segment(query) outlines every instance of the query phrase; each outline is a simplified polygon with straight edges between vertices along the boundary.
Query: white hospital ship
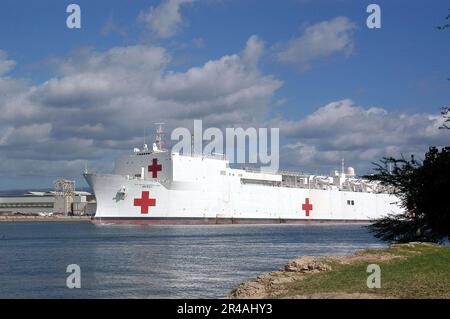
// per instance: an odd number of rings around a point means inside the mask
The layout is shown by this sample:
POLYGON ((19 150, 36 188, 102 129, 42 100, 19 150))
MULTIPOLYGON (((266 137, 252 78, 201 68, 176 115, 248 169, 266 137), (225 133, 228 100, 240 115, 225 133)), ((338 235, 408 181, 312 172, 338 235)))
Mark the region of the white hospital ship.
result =
POLYGON ((159 131, 151 151, 145 144, 143 149, 135 148, 132 154, 120 157, 116 160, 114 174, 85 173, 84 176, 94 192, 97 200, 97 210, 93 221, 104 223, 196 224, 284 223, 335 222, 366 222, 388 214, 400 214, 403 210, 398 204, 398 198, 390 194, 388 189, 377 183, 358 178, 352 168, 342 169, 327 176, 321 176, 289 172, 268 173, 252 169, 241 169, 231 168, 228 161, 221 157, 206 155, 185 155, 172 152, 163 148, 162 131, 159 131))

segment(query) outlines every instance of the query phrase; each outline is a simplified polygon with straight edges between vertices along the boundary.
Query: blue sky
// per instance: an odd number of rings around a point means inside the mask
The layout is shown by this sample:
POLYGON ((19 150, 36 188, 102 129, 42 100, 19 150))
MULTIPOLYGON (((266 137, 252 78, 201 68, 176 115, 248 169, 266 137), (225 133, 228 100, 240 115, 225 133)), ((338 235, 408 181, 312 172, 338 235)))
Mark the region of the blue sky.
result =
POLYGON ((82 9, 81 30, 71 30, 66 27, 66 6, 72 2, 56 0, 33 1, 4 0, 0 5, 0 65, 3 59, 8 67, 0 76, 0 93, 7 96, 0 105, 6 115, 0 124, 0 188, 46 187, 55 176, 66 175, 84 184, 78 173, 84 162, 100 170, 107 170, 114 156, 134 146, 147 122, 120 124, 122 134, 112 133, 117 127, 116 120, 122 116, 115 103, 122 98, 132 110, 156 114, 179 125, 196 117, 216 126, 276 124, 281 127, 285 150, 284 166, 327 172, 342 156, 363 171, 381 156, 403 153, 421 153, 431 144, 446 145, 449 136, 431 129, 438 124, 439 109, 450 101, 449 30, 439 32, 434 26, 444 23, 449 7, 448 1, 377 1, 381 8, 382 28, 374 30, 366 28, 366 6, 374 1, 317 1, 299 0, 269 1, 200 0, 126 1, 75 1, 82 9), (263 105, 257 110, 249 100, 237 100, 236 107, 218 120, 217 110, 225 107, 219 103, 239 94, 245 88, 227 84, 234 75, 255 93, 254 102, 263 105), (222 58, 236 56, 229 77, 217 77, 217 97, 206 93, 209 73, 206 63, 210 60, 219 73, 222 58), (138 65, 151 61, 142 58, 124 63, 119 71, 107 62, 116 61, 114 47, 128 58, 141 55, 153 60, 158 53, 155 47, 163 50, 158 70, 150 67, 147 78, 138 65), (95 86, 101 81, 113 88, 124 74, 138 83, 149 81, 139 92, 134 87, 111 97, 95 86), (331 40, 311 49, 296 51, 287 63, 279 57, 296 43, 307 43, 317 33, 331 40), (246 48, 257 50, 256 67, 243 74, 238 70, 250 67, 244 57, 246 48), (150 104, 173 105, 170 114, 145 107, 150 104), (93 63, 95 57, 101 60, 96 73, 82 68, 93 63), (76 103, 79 112, 91 118, 86 121, 73 115, 75 110, 71 103, 76 103), (188 72, 197 67, 203 84, 188 72), (39 173, 31 174, 26 170, 30 165, 39 167, 39 173), (172 86, 182 83, 188 89, 176 91, 172 86), (82 88, 72 84, 82 79, 87 85, 82 88), (368 135, 380 137, 363 142, 361 138, 368 135), (71 124, 88 128, 81 133, 71 124), (28 133, 31 124, 40 134, 28 133), (214 107, 201 106, 209 100, 214 107), (157 11, 165 6, 175 10, 157 11), (50 87, 45 85, 46 80, 54 84, 50 87), (169 94, 177 95, 174 103, 169 94), (141 100, 130 99, 138 94, 141 100), (165 24, 153 24, 157 19, 165 24), (398 128, 396 122, 405 122, 398 128), (28 142, 22 139, 32 135, 28 142))

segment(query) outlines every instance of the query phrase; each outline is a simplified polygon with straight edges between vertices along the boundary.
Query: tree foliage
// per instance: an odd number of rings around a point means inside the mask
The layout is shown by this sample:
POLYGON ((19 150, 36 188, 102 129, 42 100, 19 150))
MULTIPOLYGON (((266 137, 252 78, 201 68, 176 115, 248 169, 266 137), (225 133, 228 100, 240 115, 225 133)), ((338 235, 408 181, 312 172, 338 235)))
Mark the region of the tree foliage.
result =
POLYGON ((444 107, 441 112, 442 115, 444 119, 444 122, 440 128, 441 129, 450 129, 450 108, 446 107, 444 107))
MULTIPOLYGON (((444 122, 440 129, 450 129, 450 108, 448 107, 444 107, 441 113, 444 118, 444 122)), ((439 30, 443 30, 449 28, 450 28, 450 23, 446 23, 445 25, 435 27, 439 30)), ((446 20, 450 20, 450 8, 449 10, 449 14, 446 16, 446 20)))
MULTIPOLYGON (((409 160, 404 159, 386 158, 375 164, 376 175, 365 176, 369 179, 379 181, 384 185, 390 187, 399 200, 405 212, 399 215, 389 215, 374 222, 369 228, 377 237, 387 241, 405 242, 414 241, 423 241, 440 242, 446 237, 450 239, 450 204, 447 198, 450 194, 450 147, 445 147, 439 150, 435 147, 430 147, 423 162, 419 163, 413 157, 409 160)), ((441 112, 444 121, 440 129, 450 129, 450 107, 444 107, 441 112)), ((450 22, 435 28, 441 30, 450 28, 450 22)), ((446 19, 450 21, 450 8, 446 19)))
MULTIPOLYGON (((450 23, 446 23, 446 24, 439 26, 435 27, 439 30, 442 30, 448 28, 450 28, 450 23)), ((450 20, 450 10, 449 8, 449 13, 446 17, 445 19, 448 20, 450 20)))
POLYGON ((375 174, 366 177, 371 180, 376 180, 391 188, 399 200, 399 204, 404 208, 405 213, 398 215, 390 215, 374 222, 369 228, 377 237, 387 241, 403 242, 418 241, 440 242, 446 238, 450 238, 450 206, 448 196, 450 196, 450 147, 445 147, 440 150, 431 146, 422 163, 412 157, 409 161, 405 159, 385 158, 380 163, 376 163, 375 174))

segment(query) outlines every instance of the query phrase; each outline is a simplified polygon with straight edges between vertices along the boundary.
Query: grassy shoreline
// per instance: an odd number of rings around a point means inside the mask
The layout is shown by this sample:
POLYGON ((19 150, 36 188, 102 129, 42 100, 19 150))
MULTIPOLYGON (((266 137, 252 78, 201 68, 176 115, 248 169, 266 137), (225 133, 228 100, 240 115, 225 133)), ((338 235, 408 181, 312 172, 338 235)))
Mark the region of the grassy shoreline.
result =
POLYGON ((388 248, 362 250, 350 256, 300 257, 290 262, 282 269, 261 275, 256 279, 243 283, 229 294, 229 298, 365 298, 450 298, 450 247, 444 247, 434 244, 416 243, 393 245, 388 248), (371 274, 366 271, 369 264, 378 264, 381 269, 381 288, 367 288, 367 277, 371 274))

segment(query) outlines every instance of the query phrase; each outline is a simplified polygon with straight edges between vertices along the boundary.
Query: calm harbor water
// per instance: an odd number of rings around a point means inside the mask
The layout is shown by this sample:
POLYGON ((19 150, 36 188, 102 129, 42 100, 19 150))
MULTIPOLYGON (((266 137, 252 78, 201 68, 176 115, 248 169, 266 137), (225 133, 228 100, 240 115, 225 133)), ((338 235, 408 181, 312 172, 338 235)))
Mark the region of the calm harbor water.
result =
POLYGON ((384 246, 361 225, 269 225, 159 226, 116 225, 97 225, 86 222, 74 223, 0 223, 0 298, 223 298, 234 287, 243 281, 255 277, 261 273, 279 268, 294 257, 302 255, 349 254, 360 248, 384 246), (70 264, 78 264, 81 268, 81 289, 67 289, 66 284, 66 267, 70 264))

